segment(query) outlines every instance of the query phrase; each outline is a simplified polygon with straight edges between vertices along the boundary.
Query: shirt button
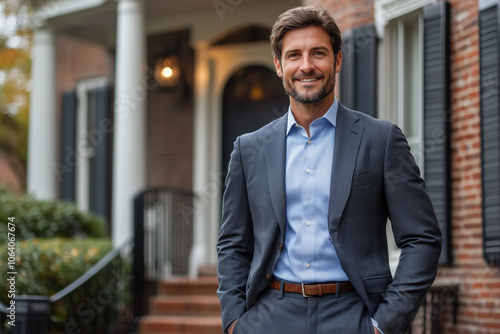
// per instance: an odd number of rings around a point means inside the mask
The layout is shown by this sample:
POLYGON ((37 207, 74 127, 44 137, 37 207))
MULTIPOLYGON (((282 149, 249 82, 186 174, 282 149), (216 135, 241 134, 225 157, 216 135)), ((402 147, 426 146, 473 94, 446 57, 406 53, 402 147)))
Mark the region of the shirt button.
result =
POLYGON ((309 221, 305 224, 307 224, 307 226, 311 226, 311 222, 309 221))
POLYGON ((312 171, 310 169, 306 169, 306 172, 309 173, 312 171))
POLYGON ((266 277, 267 280, 270 280, 271 279, 271 275, 267 274, 266 277))
POLYGON ((278 247, 281 252, 283 250, 283 246, 280 242, 278 247))
POLYGON ((309 144, 311 144, 311 140, 310 139, 306 142, 309 144))
POLYGON ((310 264, 308 263, 306 263, 306 268, 310 268, 310 264))

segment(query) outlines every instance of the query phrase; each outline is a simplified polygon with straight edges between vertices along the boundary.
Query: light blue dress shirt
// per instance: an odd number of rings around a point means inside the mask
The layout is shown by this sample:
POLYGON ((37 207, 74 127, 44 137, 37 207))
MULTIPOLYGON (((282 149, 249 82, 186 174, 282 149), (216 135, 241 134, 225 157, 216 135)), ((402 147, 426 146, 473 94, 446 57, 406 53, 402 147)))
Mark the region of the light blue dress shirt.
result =
POLYGON ((341 266, 328 231, 328 213, 330 197, 330 186, 333 158, 338 101, 336 98, 334 103, 322 117, 313 121, 310 126, 310 138, 302 126, 298 125, 289 107, 288 116, 286 147, 286 172, 285 176, 287 227, 283 251, 278 261, 273 275, 280 280, 298 283, 349 281, 341 266))

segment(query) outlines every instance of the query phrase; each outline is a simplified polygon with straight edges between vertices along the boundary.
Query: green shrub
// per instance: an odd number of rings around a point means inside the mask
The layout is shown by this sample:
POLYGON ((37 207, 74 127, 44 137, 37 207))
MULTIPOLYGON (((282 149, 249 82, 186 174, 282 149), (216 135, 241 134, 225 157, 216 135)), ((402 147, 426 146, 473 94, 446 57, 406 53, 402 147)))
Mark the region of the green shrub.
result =
MULTIPOLYGON (((7 267, 8 253, 8 223, 10 217, 14 218, 15 231, 10 231, 15 236, 16 246, 16 296, 25 294, 50 296, 64 288, 80 276, 108 252, 112 247, 111 243, 107 237, 105 220, 93 214, 79 210, 75 204, 66 202, 45 200, 38 200, 29 195, 17 196, 0 187, 0 269, 5 273, 11 271, 7 267)), ((5 291, 7 280, 0 281, 0 300, 4 302, 7 295, 1 291, 5 291)))
MULTIPOLYGON (((36 238, 75 237, 102 237, 106 236, 106 227, 104 219, 93 214, 79 210, 75 204, 66 202, 43 200, 38 200, 29 195, 17 197, 0 187, 0 238, 7 238, 7 220, 10 216, 15 218, 16 233, 15 233, 17 241, 36 238)), ((0 244, 8 242, 6 240, 0 240, 0 244)))
MULTIPOLYGON (((4 273, 17 272, 15 283, 16 295, 38 295, 50 297, 69 285, 82 275, 112 249, 112 244, 107 236, 105 220, 93 214, 79 210, 75 204, 61 201, 38 200, 29 195, 17 197, 0 186, 0 269, 4 273), (14 235, 16 243, 15 252, 15 269, 8 266, 9 251, 8 244, 8 237, 14 235), (10 217, 14 218, 15 231, 9 230, 13 233, 8 235, 10 217)), ((67 307, 59 303, 53 307, 51 316, 56 323, 64 320, 67 307)), ((8 280, 0 280, 0 300, 3 304, 8 305, 8 280)))
MULTIPOLYGON (((50 297, 70 284, 84 273, 113 248, 110 240, 106 238, 71 239, 63 238, 55 238, 53 239, 34 239, 18 242, 16 249, 16 295, 41 295, 50 297)), ((7 268, 7 248, 4 243, 0 248, 0 267, 3 273, 13 271, 7 268)), ((0 297, 0 301, 7 305, 7 280, 0 280, 0 297)))

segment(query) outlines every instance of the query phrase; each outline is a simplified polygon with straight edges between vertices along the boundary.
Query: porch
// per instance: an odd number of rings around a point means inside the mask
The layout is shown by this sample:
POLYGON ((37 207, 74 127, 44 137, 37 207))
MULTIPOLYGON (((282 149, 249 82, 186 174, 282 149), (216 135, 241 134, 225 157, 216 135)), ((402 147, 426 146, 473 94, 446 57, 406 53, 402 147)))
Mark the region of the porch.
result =
MULTIPOLYGON (((192 193, 166 189, 152 189, 143 192, 134 199, 134 221, 135 238, 112 251, 86 273, 63 290, 51 297, 29 296, 17 296, 16 326, 5 334, 29 333, 34 334, 50 333, 55 330, 71 333, 171 334, 218 334, 222 332, 219 301, 216 294, 217 287, 216 268, 212 266, 201 267, 196 278, 187 277, 190 250, 192 245, 192 229, 193 217, 190 213, 194 198, 192 193)), ((459 303, 458 285, 454 281, 432 286, 412 327, 412 334, 443 334, 442 322, 450 318, 456 321, 459 303)), ((9 313, 4 305, 0 305, 3 324, 9 313)))

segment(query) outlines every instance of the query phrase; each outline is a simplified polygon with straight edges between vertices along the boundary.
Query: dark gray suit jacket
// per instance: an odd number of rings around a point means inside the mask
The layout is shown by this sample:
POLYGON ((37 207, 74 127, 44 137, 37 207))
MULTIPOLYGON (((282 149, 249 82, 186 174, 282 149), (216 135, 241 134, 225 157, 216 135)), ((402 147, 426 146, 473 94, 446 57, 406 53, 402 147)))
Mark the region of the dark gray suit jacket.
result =
MULTIPOLYGON (((389 122, 375 119, 362 113, 350 110, 339 104, 336 129, 329 212, 329 231, 342 267, 384 334, 402 333, 408 328, 436 274, 441 245, 441 235, 431 203, 406 140, 400 129, 389 122), (389 217, 397 245, 401 250, 400 261, 393 280, 389 267, 386 234, 386 224, 389 217)), ((286 226, 285 171, 286 130, 287 120, 286 115, 252 133, 243 135, 235 141, 229 165, 223 202, 221 233, 217 244, 219 288, 218 293, 222 307, 223 328, 227 328, 232 322, 253 306, 258 296, 268 287, 285 239, 286 226)))

